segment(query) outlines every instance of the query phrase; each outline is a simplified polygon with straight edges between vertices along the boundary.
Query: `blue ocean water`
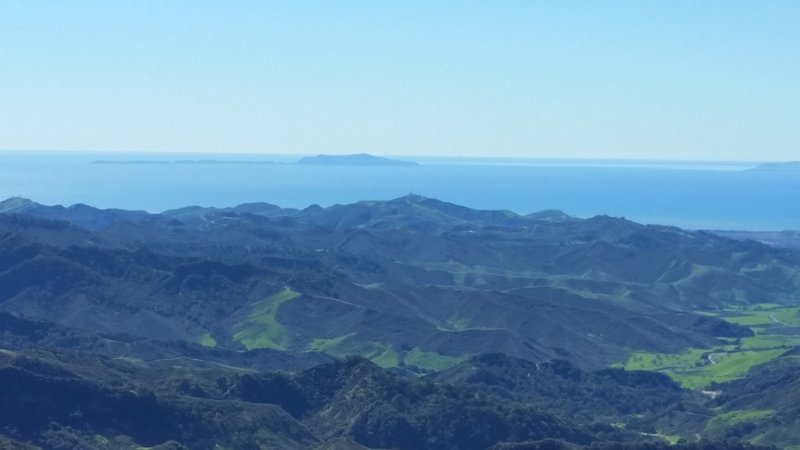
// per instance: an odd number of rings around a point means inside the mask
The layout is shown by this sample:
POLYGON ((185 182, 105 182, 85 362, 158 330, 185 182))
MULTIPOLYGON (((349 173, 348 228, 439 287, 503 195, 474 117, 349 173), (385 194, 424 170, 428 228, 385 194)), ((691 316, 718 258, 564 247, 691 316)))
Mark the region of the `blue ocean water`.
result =
POLYGON ((581 218, 601 214, 620 216, 639 222, 674 225, 694 229, 780 230, 800 228, 800 172, 769 172, 749 171, 753 163, 716 163, 631 161, 480 159, 416 158, 422 165, 415 167, 308 166, 290 164, 297 156, 274 155, 148 154, 40 152, 5 152, 0 152, 0 197, 22 196, 44 204, 84 203, 105 208, 140 209, 155 212, 191 205, 230 206, 247 202, 267 202, 286 207, 303 208, 315 203, 323 206, 366 200, 385 200, 413 193, 480 209, 507 209, 523 214, 546 209, 558 209, 581 218), (174 160, 274 161, 278 164, 175 164, 174 160), (100 161, 158 161, 162 164, 96 164, 100 161))

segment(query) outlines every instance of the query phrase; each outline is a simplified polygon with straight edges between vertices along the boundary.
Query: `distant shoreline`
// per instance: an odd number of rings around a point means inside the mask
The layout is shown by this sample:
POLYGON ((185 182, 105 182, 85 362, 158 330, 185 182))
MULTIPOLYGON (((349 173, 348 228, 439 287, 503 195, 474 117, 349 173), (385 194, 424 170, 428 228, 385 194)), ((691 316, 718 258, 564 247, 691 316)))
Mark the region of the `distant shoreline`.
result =
POLYGON ((93 164, 122 165, 163 165, 170 164, 193 165, 261 165, 286 164, 300 165, 357 166, 419 166, 418 162, 412 161, 398 160, 366 154, 338 155, 322 155, 303 157, 298 160, 289 162, 278 162, 270 160, 239 160, 217 159, 190 159, 162 160, 135 159, 125 160, 109 160, 105 159, 92 161, 93 164))

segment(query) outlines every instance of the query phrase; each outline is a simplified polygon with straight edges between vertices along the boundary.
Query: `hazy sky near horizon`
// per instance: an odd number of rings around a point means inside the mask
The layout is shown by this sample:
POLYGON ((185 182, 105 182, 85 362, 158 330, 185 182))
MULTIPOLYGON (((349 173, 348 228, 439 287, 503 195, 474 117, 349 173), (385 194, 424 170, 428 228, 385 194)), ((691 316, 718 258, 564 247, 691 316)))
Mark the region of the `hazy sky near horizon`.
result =
POLYGON ((800 1, 590 1, 295 1, 88 1, 0 0, 0 149, 334 153, 370 152, 376 154, 723 160, 800 160, 800 1))

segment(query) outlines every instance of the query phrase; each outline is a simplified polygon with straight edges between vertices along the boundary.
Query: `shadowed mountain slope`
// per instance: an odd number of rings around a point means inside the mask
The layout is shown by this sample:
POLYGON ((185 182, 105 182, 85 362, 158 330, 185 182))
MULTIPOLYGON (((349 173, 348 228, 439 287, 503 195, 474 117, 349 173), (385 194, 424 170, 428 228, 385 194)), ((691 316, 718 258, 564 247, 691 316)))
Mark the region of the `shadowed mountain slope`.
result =
POLYGON ((800 258, 792 252, 668 227, 647 226, 605 216, 582 220, 551 212, 521 216, 505 211, 479 211, 420 196, 407 196, 395 200, 289 211, 267 204, 250 204, 232 208, 187 208, 155 214, 76 207, 47 207, 19 199, 3 201, 0 220, 0 309, 97 332, 121 332, 153 339, 203 342, 234 350, 264 348, 294 352, 314 350, 337 356, 354 353, 371 357, 382 364, 424 371, 452 365, 470 354, 499 351, 530 360, 567 359, 583 367, 599 367, 623 360, 630 350, 670 352, 715 345, 720 337, 747 336, 751 331, 713 317, 696 315, 694 310, 718 311, 728 306, 760 302, 765 297, 776 303, 795 301, 800 284, 800 258))

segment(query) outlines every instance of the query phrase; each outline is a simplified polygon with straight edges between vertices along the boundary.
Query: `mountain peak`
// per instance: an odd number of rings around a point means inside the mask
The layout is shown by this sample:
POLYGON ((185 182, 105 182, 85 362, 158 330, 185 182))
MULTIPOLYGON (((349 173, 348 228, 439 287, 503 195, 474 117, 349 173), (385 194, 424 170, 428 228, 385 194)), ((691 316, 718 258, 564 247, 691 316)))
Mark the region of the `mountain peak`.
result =
POLYGON ((541 221, 552 222, 562 222, 573 221, 577 219, 573 216, 571 216, 560 210, 550 209, 552 210, 545 210, 539 211, 529 214, 525 216, 527 218, 541 221))
POLYGON ((39 205, 31 200, 23 197, 17 196, 13 196, 15 197, 10 197, 0 203, 0 212, 12 212, 32 206, 39 205))
POLYGON ((82 212, 87 212, 85 213, 92 212, 101 211, 100 209, 86 204, 84 203, 75 203, 77 204, 70 205, 67 209, 71 211, 82 212))
POLYGON ((417 203, 428 200, 431 200, 431 198, 423 196, 417 194, 409 193, 409 194, 399 197, 389 201, 391 203, 417 203))

